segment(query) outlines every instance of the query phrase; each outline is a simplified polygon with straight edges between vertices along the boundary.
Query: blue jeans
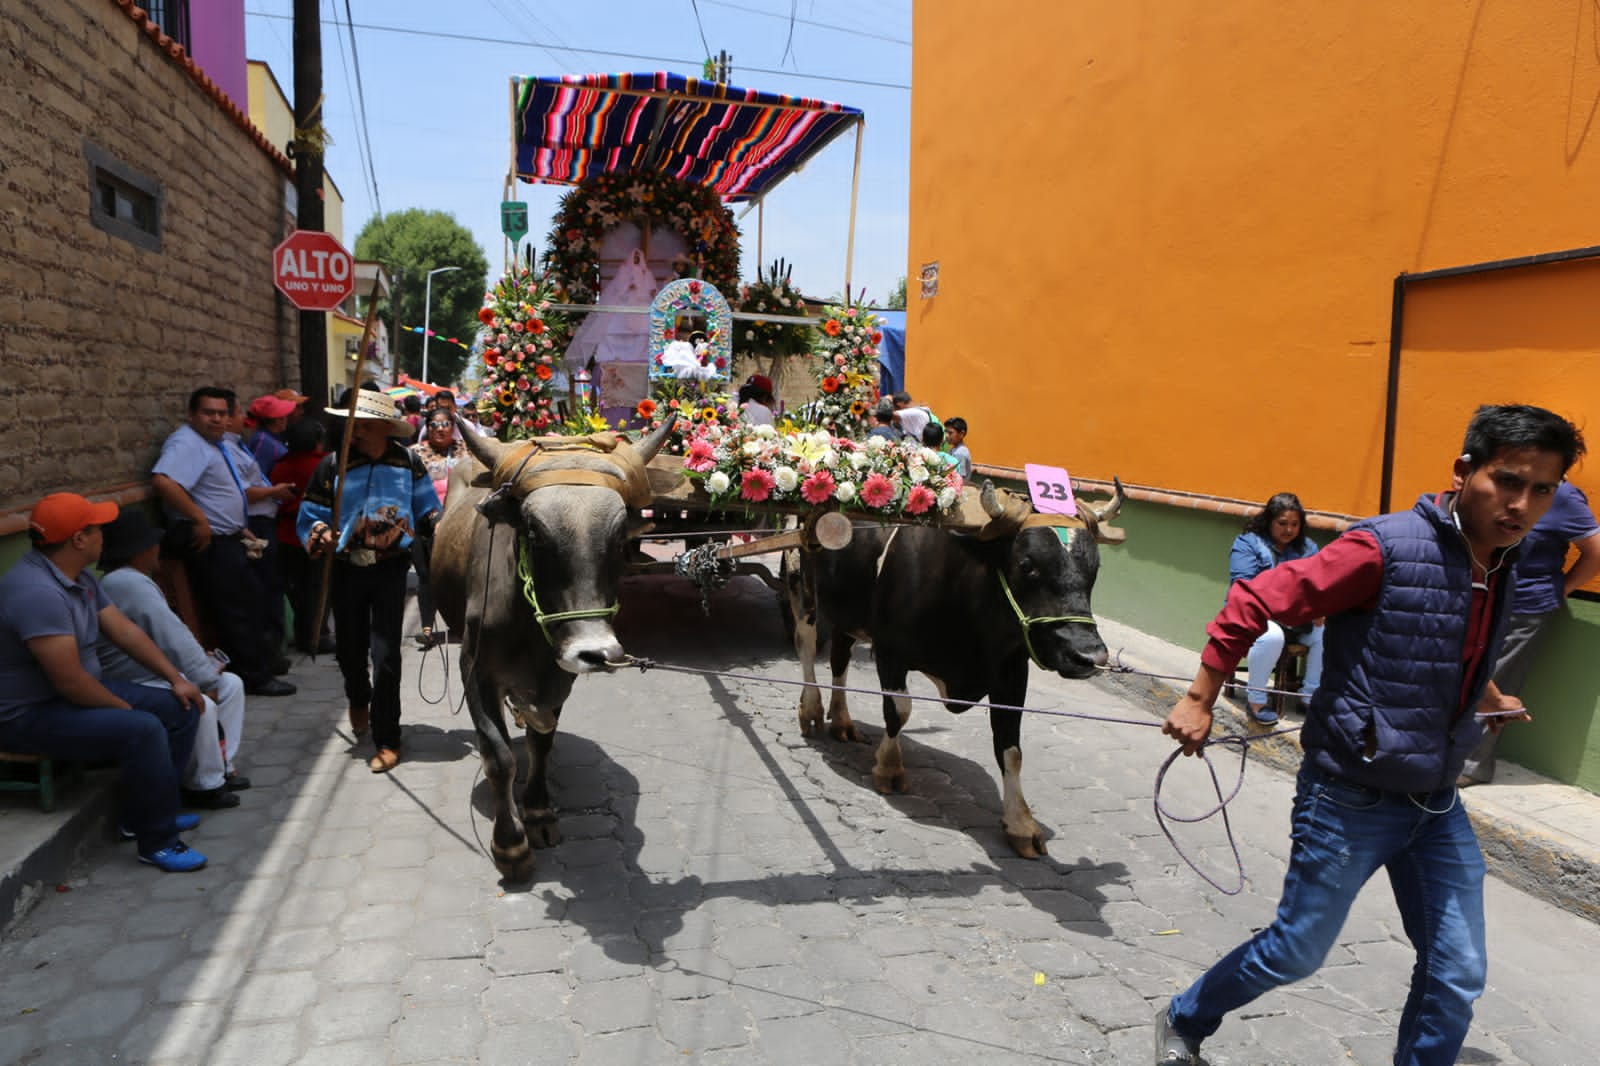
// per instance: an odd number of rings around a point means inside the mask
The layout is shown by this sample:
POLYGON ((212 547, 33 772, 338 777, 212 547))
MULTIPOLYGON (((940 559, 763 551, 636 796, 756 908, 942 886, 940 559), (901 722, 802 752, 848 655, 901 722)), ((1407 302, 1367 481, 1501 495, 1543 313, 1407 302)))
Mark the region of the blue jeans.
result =
POLYGON ((187 765, 195 740, 199 716, 181 703, 169 689, 104 679, 103 686, 129 704, 132 709, 84 707, 65 702, 34 705, 17 712, 0 724, 0 746, 13 751, 79 761, 117 761, 121 767, 122 824, 136 834, 140 853, 150 854, 178 841, 174 820, 179 808, 179 770, 187 765))
POLYGON ((1360 889, 1380 867, 1386 868, 1405 930, 1417 953, 1410 992, 1401 1015, 1394 1061, 1399 1066, 1454 1063, 1468 1031, 1474 1003, 1486 986, 1486 952, 1483 901, 1484 860, 1465 812, 1451 787, 1427 796, 1381 793, 1335 777, 1305 762, 1300 770, 1292 817, 1292 850, 1275 921, 1219 962, 1172 1002, 1169 1021, 1178 1034, 1199 1041, 1215 1033, 1225 1015, 1272 989, 1311 975, 1330 952, 1360 889))
MULTIPOLYGON (((1266 629, 1250 648, 1247 657, 1249 680, 1247 699, 1252 706, 1262 706, 1268 702, 1266 688, 1287 641, 1285 631, 1277 622, 1269 621, 1266 629)), ((1323 626, 1314 626, 1298 641, 1307 647, 1305 675, 1300 694, 1301 701, 1307 705, 1320 683, 1323 666, 1323 626)))

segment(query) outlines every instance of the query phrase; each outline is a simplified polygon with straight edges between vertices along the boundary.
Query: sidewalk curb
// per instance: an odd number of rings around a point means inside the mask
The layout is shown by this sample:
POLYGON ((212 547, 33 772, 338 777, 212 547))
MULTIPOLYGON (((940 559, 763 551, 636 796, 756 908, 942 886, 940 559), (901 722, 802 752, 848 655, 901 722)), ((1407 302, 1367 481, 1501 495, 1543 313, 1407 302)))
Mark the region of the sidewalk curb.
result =
POLYGON ((52 817, 56 822, 39 833, 37 842, 13 865, 0 871, 0 940, 5 939, 14 921, 27 913, 51 887, 61 882, 103 829, 112 811, 117 778, 113 772, 94 771, 71 787, 61 806, 70 808, 63 818, 60 808, 52 817))
MULTIPOLYGON (((1525 892, 1563 910, 1600 924, 1600 851, 1566 839, 1539 826, 1536 821, 1495 803, 1490 789, 1478 796, 1472 789, 1460 792, 1491 874, 1525 892)), ((1152 712, 1162 719, 1187 690, 1187 684, 1129 673, 1107 673, 1104 680, 1135 699, 1148 704, 1152 712)), ((1296 773, 1304 755, 1296 732, 1274 734, 1248 745, 1249 758, 1288 773, 1296 773)), ((1260 736, 1269 730, 1256 725, 1240 707, 1224 698, 1214 707, 1214 730, 1228 736, 1260 736)), ((1148 668, 1135 657, 1126 664, 1136 669, 1148 668)))

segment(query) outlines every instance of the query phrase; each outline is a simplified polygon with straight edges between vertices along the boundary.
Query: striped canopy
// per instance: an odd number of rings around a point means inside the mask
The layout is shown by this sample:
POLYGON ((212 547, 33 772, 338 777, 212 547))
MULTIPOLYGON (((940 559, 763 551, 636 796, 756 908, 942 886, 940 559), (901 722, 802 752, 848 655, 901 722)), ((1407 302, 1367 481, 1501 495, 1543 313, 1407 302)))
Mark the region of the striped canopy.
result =
POLYGON ((728 203, 758 199, 863 117, 860 110, 822 101, 743 89, 725 84, 663 72, 575 75, 519 80, 514 117, 517 177, 528 183, 575 184, 601 173, 637 170, 660 171, 686 181, 711 187, 728 203))

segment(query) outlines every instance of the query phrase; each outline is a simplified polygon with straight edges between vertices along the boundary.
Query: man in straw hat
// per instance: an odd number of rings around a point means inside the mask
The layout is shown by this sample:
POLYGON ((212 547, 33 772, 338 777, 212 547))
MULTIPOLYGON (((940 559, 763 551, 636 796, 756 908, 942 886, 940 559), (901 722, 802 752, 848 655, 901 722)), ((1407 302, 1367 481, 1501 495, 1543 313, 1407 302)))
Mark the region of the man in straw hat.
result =
POLYGON ((205 866, 205 856, 189 848, 177 834, 198 825, 198 816, 179 814, 179 769, 187 763, 195 740, 202 694, 108 598, 89 569, 102 556, 102 526, 118 517, 115 503, 93 503, 74 493, 54 493, 39 500, 30 515, 29 533, 34 547, 0 581, 0 746, 9 751, 76 760, 116 760, 121 766, 123 831, 137 839, 139 860, 169 872, 185 872, 205 866), (94 647, 101 634, 171 687, 164 689, 103 679, 94 647))
POLYGON ((296 531, 312 557, 334 552, 329 593, 335 624, 336 657, 344 680, 351 730, 359 736, 370 726, 376 751, 368 763, 374 773, 386 773, 397 765, 401 752, 400 695, 402 621, 413 539, 436 521, 441 505, 425 466, 405 445, 412 431, 391 396, 361 388, 345 408, 327 407, 328 414, 353 417, 347 467, 341 472, 338 455, 326 455, 314 473, 299 510, 296 531), (337 497, 339 515, 334 529, 334 502, 337 497), (374 668, 369 678, 369 655, 374 668))

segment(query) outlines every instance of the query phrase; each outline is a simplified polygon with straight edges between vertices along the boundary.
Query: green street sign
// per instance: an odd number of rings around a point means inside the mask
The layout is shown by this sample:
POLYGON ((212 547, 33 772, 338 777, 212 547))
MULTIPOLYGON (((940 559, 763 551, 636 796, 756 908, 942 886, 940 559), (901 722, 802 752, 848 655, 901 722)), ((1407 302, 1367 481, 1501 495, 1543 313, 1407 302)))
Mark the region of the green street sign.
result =
POLYGON ((528 233, 528 215, 527 204, 522 202, 508 201, 501 204, 501 222, 503 234, 511 241, 515 243, 528 233))

